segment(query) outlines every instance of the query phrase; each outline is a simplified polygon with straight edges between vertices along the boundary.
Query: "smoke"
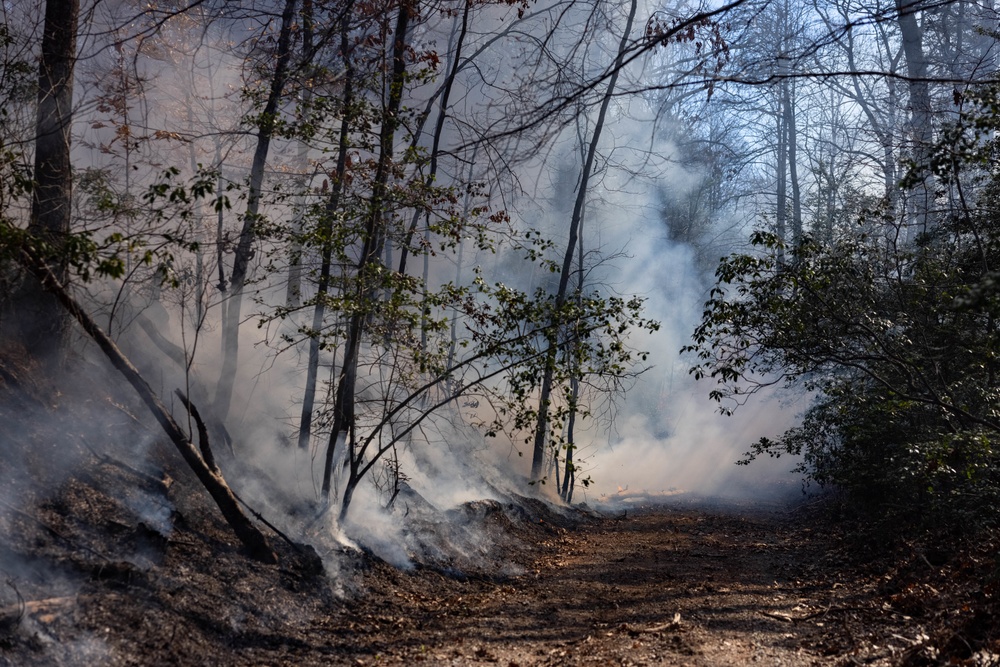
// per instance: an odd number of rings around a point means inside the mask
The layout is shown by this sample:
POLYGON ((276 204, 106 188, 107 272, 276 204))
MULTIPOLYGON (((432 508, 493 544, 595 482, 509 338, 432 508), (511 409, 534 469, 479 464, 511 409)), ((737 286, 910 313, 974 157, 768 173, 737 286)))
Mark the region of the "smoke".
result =
MULTIPOLYGON (((732 463, 761 435, 774 435, 793 423, 801 407, 772 398, 756 402, 730 419, 717 416, 706 385, 695 385, 685 373, 689 362, 678 354, 697 322, 710 280, 698 265, 696 246, 670 239, 662 219, 659 191, 666 184, 676 193, 695 189, 707 175, 679 165, 678 150, 664 131, 657 100, 624 95, 614 99, 591 184, 582 235, 590 284, 606 293, 644 296, 647 316, 662 322, 658 333, 632 335, 633 347, 650 352, 649 365, 618 403, 593 406, 600 419, 581 426, 578 477, 594 480, 577 498, 611 496, 621 489, 761 494, 792 465, 787 460, 737 469, 732 463)), ((79 209, 98 225, 111 224, 92 203, 112 201, 117 207, 113 222, 132 234, 143 221, 132 207, 166 166, 183 165, 186 176, 202 163, 221 168, 226 182, 243 182, 253 138, 234 131, 251 111, 239 94, 246 74, 236 48, 226 49, 226 31, 216 23, 200 26, 196 15, 184 30, 170 22, 139 48, 122 33, 116 49, 91 37, 84 67, 75 161, 92 166, 81 179, 79 209), (199 36, 191 61, 172 45, 199 36)), ((294 447, 304 376, 304 343, 311 313, 280 314, 287 263, 280 239, 259 243, 254 284, 245 299, 267 324, 260 328, 252 316, 240 330, 240 366, 230 427, 235 457, 221 457, 223 470, 241 496, 284 530, 308 538, 306 517, 319 506, 319 485, 329 426, 323 413, 310 452, 294 447)), ((379 470, 358 488, 346 526, 331 526, 331 540, 364 545, 395 565, 406 566, 420 542, 406 525, 440 516, 461 503, 532 491, 524 484, 526 464, 509 441, 488 439, 473 426, 474 411, 450 404, 399 443, 389 456, 402 470, 401 489, 379 470)), ((544 115, 575 76, 604 71, 613 59, 622 17, 558 11, 535 6, 522 29, 495 41, 491 26, 513 24, 515 8, 484 8, 463 52, 479 59, 457 81, 442 146, 467 148, 471 131, 489 129, 497 134, 517 123, 521 111, 544 115), (554 28, 560 32, 548 42, 554 59, 532 58, 530 33, 554 28), (581 40, 581 25, 602 37, 581 40), (535 86, 533 75, 549 83, 535 86)), ((219 326, 225 295, 216 289, 215 212, 208 205, 188 216, 158 218, 159 232, 177 225, 202 247, 171 259, 164 269, 181 287, 170 290, 156 282, 155 268, 129 264, 129 285, 89 285, 90 304, 105 316, 164 399, 180 386, 206 412, 219 371, 219 326), (191 359, 192 377, 136 326, 135 315, 147 307, 158 331, 191 359)), ((491 210, 508 208, 519 227, 539 228, 555 242, 548 258, 559 259, 594 116, 593 107, 571 123, 577 108, 560 111, 520 137, 442 157, 440 181, 469 173, 472 154, 483 166, 471 170, 492 188, 491 210)), ((503 281, 529 292, 556 279, 550 271, 524 261, 523 251, 473 252, 469 243, 464 280, 478 263, 489 282, 503 281)), ((271 155, 265 218, 286 222, 295 207, 287 186, 298 179, 294 140, 276 140, 271 155)), ((136 492, 122 499, 132 515, 163 535, 170 533, 170 508, 155 494, 136 492)), ((333 119, 306 159, 310 183, 328 175, 333 119)), ((319 392, 330 404, 329 382, 335 380, 342 353, 325 351, 319 392)), ((456 259, 443 252, 431 259, 431 283, 453 280, 456 259)), ((450 20, 422 28, 421 43, 443 45, 454 36, 450 20)), ((370 360, 360 371, 362 382, 378 388, 391 357, 370 360)), ((240 217, 224 211, 226 231, 220 242, 228 263, 240 217)), ((361 396, 374 413, 392 401, 373 392, 361 396)), ((433 83, 407 102, 422 107, 433 83)), ((146 460, 145 441, 132 452, 137 466, 146 460)), ((470 536, 461 548, 473 555, 479 547, 470 536)), ((294 101, 289 100, 282 119, 294 119, 294 101)), ((306 249, 306 261, 315 261, 315 249, 306 249)))
MULTIPOLYGON (((578 499, 609 499, 623 492, 660 494, 681 492, 755 499, 787 495, 789 488, 798 489, 799 474, 792 472, 798 461, 791 457, 753 461, 748 467, 735 465, 760 437, 776 437, 798 423, 809 398, 779 391, 761 392, 732 416, 720 415, 717 404, 708 397, 712 381, 696 382, 687 372, 694 360, 681 354, 699 320, 714 277, 701 265, 697 243, 672 241, 663 220, 659 189, 665 187, 680 195, 696 190, 709 175, 681 165, 679 152, 666 133, 655 131, 660 119, 655 106, 640 99, 619 99, 601 142, 602 163, 590 198, 582 237, 587 253, 595 250, 606 259, 597 261, 588 278, 603 291, 644 297, 645 315, 661 322, 659 332, 637 332, 629 341, 635 349, 649 352, 648 364, 624 397, 598 414, 605 419, 585 425, 577 436, 577 479, 588 479, 588 486, 578 489, 578 499)), ((733 228, 727 212, 721 211, 702 237, 719 256, 741 246, 744 227, 733 228)), ((551 213, 550 229, 557 230, 568 220, 567 203, 551 213)), ((570 150, 564 157, 571 163, 574 156, 570 150)))

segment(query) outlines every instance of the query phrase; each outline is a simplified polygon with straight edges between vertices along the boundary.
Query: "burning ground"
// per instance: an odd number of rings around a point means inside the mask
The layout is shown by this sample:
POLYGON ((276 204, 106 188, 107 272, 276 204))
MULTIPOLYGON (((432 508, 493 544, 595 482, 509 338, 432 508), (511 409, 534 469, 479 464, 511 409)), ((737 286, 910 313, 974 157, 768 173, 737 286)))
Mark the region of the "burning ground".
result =
POLYGON ((647 497, 614 507, 561 509, 523 496, 475 501, 444 511, 422 503, 415 493, 402 494, 392 515, 408 563, 390 565, 365 545, 346 546, 321 539, 321 526, 307 522, 296 538, 316 545, 323 567, 300 548, 271 532, 281 557, 278 565, 263 565, 245 556, 210 501, 173 451, 149 433, 125 398, 46 385, 36 370, 13 363, 7 355, 2 367, 4 425, 0 498, 0 665, 265 665, 396 664, 485 665, 855 665, 995 664, 999 658, 994 545, 913 544, 877 550, 851 533, 848 525, 821 518, 822 503, 777 506, 722 504, 679 494, 652 504, 647 497))

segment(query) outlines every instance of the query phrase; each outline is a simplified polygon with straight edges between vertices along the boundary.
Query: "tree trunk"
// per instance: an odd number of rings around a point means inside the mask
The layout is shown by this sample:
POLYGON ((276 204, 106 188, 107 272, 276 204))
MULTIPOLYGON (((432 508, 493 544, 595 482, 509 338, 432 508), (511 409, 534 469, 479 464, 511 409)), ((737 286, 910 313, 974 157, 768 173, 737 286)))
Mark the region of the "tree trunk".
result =
MULTIPOLYGON (((416 0, 405 0, 400 4, 393 36, 392 72, 387 103, 382 115, 379 143, 379 157, 374 176, 363 244, 357 268, 356 306, 350 320, 346 336, 344 357, 334 402, 333 424, 325 458, 322 496, 329 501, 332 480, 334 455, 338 442, 353 449, 353 440, 355 397, 361 341, 368 312, 365 301, 371 298, 373 291, 368 284, 372 270, 378 261, 385 232, 384 210, 388 199, 387 187, 394 150, 395 132, 400 123, 399 115, 406 72, 406 40, 410 18, 417 13, 416 0)), ((352 451, 348 454, 351 467, 345 495, 348 502, 358 481, 358 466, 352 451)))
POLYGON ((339 208, 345 180, 351 127, 353 120, 352 109, 354 105, 354 69, 350 54, 349 22, 354 2, 349 2, 343 11, 341 18, 341 53, 345 68, 345 76, 340 130, 339 134, 337 166, 321 227, 321 239, 322 243, 320 272, 318 277, 317 290, 307 364, 307 375, 304 391, 298 438, 298 444, 301 449, 309 449, 319 363, 320 337, 326 306, 325 300, 330 284, 333 251, 332 240, 334 216, 339 208))
MULTIPOLYGON (((49 0, 46 4, 38 84, 34 173, 30 227, 32 233, 50 246, 53 254, 48 260, 61 283, 68 279, 66 258, 58 256, 65 237, 71 230, 72 170, 70 159, 74 68, 76 59, 76 37, 79 13, 79 0, 49 0)), ((55 299, 32 280, 27 280, 14 296, 12 307, 17 336, 32 353, 48 361, 60 363, 68 327, 68 317, 55 299)))
POLYGON ((791 194, 792 214, 790 222, 791 240, 793 247, 797 247, 802 241, 803 229, 802 224, 801 197, 797 166, 797 143, 796 116, 793 104, 794 100, 791 82, 787 78, 782 82, 785 125, 787 136, 786 141, 789 185, 791 186, 791 194))
MULTIPOLYGON (((297 183, 299 190, 297 209, 293 223, 291 246, 289 250, 289 262, 286 292, 286 306, 291 309, 299 306, 301 302, 303 270, 302 262, 303 246, 302 239, 307 201, 306 191, 310 183, 309 164, 309 145, 304 136, 300 136, 298 144, 297 167, 300 173, 297 183)), ((300 64, 307 80, 302 93, 303 122, 307 120, 313 98, 312 79, 308 69, 311 64, 309 59, 313 57, 313 0, 303 0, 302 15, 302 57, 300 64)))
POLYGON ((903 50, 907 66, 910 113, 910 156, 916 166, 916 181, 910 195, 910 221, 907 239, 912 240, 919 234, 928 232, 932 224, 933 196, 934 184, 928 169, 933 137, 932 112, 928 76, 927 62, 923 49, 922 31, 915 14, 920 8, 921 0, 896 0, 897 17, 903 50))
MULTIPOLYGON (((776 189, 775 233, 782 242, 787 241, 787 135, 785 128, 785 120, 783 112, 777 116, 777 137, 776 176, 777 180, 776 189)), ((784 261, 784 251, 779 251, 780 261, 784 261)))
MULTIPOLYGON (((466 2, 462 15, 457 41, 452 58, 451 66, 442 91, 432 142, 427 180, 433 184, 437 175, 440 141, 443 135, 444 124, 450 102, 450 95, 459 70, 462 50, 468 29, 469 16, 472 6, 472 2, 466 2)), ((405 275, 410 245, 415 232, 420 212, 415 212, 401 248, 401 254, 399 266, 399 273, 405 275)))
MULTIPOLYGON (((584 212, 590 177, 609 106, 613 97, 619 73, 622 68, 626 50, 637 8, 637 0, 632 0, 629 13, 622 36, 610 79, 600 108, 582 172, 570 224, 567 244, 556 299, 556 312, 561 311, 566 299, 571 270, 576 247, 580 224, 584 212)), ((553 322, 548 337, 549 351, 547 355, 540 392, 538 414, 534 438, 530 479, 532 483, 540 481, 544 462, 548 425, 548 415, 551 399, 552 387, 559 332, 558 322, 553 322)))
POLYGON ((250 173, 247 208, 243 217, 243 224, 236 249, 230 279, 230 292, 224 314, 222 332, 222 344, 223 362, 214 403, 215 417, 224 423, 229 413, 237 368, 239 333, 243 292, 253 251, 259 214, 260 197, 266 162, 273 133, 279 104, 284 88, 291 55, 290 41, 294 20, 296 0, 286 0, 282 16, 277 47, 277 59, 267 101, 258 124, 258 138, 250 173))

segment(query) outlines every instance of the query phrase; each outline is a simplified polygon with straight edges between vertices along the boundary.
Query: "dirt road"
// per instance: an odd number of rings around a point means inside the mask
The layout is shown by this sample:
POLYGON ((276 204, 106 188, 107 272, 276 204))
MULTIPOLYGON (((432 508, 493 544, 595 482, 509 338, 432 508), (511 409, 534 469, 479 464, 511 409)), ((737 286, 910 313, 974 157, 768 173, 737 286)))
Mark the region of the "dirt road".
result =
POLYGON ((375 642, 382 649, 361 659, 408 662, 422 659, 432 664, 571 665, 790 665, 836 664, 826 653, 841 653, 839 639, 829 646, 822 643, 839 585, 831 592, 814 580, 803 584, 802 577, 822 554, 807 532, 783 530, 778 518, 758 512, 750 516, 662 508, 595 523, 559 535, 545 544, 533 570, 502 585, 470 584, 466 593, 450 590, 446 597, 427 596, 418 589, 400 593, 410 613, 395 620, 397 641, 375 642))
MULTIPOLYGON (((344 556, 337 572, 316 579, 285 567, 253 564, 224 541, 228 536, 223 525, 178 526, 169 540, 143 546, 150 565, 144 569, 123 562, 62 561, 66 574, 59 592, 20 582, 26 600, 37 600, 15 633, 0 637, 0 665, 358 665, 391 664, 532 666, 537 665, 773 665, 934 664, 922 621, 900 610, 920 610, 921 602, 911 585, 890 599, 883 592, 892 577, 883 574, 852 580, 830 535, 776 511, 674 506, 561 525, 556 515, 540 512, 512 517, 495 503, 477 517, 477 535, 493 524, 505 545, 449 563, 400 570, 370 557, 344 556), (70 570, 90 574, 71 586, 70 570)), ((88 539, 107 555, 133 542, 120 534, 99 544, 92 532, 88 539)), ((47 553, 59 545, 25 533, 47 553)), ((72 523, 61 525, 62 542, 74 540, 72 523)), ((84 504, 74 505, 74 520, 85 518, 84 504)), ((432 531, 445 531, 450 524, 439 523, 432 531)))

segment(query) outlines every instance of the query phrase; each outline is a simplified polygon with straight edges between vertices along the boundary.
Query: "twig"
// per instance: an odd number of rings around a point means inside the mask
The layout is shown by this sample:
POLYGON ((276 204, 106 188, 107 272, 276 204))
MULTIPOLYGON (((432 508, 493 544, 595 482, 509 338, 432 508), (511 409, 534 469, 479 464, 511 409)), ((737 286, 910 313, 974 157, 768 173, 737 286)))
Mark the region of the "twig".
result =
POLYGON ((641 632, 646 633, 658 633, 667 630, 677 630, 681 624, 681 617, 680 613, 675 613, 671 621, 669 622, 641 629, 641 632))
POLYGON ((86 437, 81 436, 80 440, 95 457, 101 463, 114 466, 126 471, 134 475, 149 484, 166 489, 170 487, 170 482, 166 479, 160 479, 150 474, 135 468, 124 462, 108 455, 97 452, 94 448, 88 441, 86 437))
POLYGON ((793 616, 786 614, 760 610, 761 614, 786 622, 795 623, 806 621, 825 616, 831 612, 867 611, 860 607, 834 607, 831 605, 825 609, 802 616, 793 616))
POLYGON ((797 619, 785 614, 778 613, 761 610, 760 609, 760 613, 764 615, 784 622, 793 623, 797 620, 803 620, 801 619, 797 619))
POLYGON ((261 513, 257 511, 246 502, 233 490, 233 494, 240 503, 247 509, 249 513, 271 530, 280 538, 296 549, 301 549, 301 545, 293 540, 283 532, 263 517, 261 513))
POLYGON ((13 590, 17 600, 15 605, 0 610, 0 631, 7 631, 16 627, 20 624, 24 617, 26 612, 26 603, 18 588, 16 587, 12 578, 7 578, 5 584, 13 590))

